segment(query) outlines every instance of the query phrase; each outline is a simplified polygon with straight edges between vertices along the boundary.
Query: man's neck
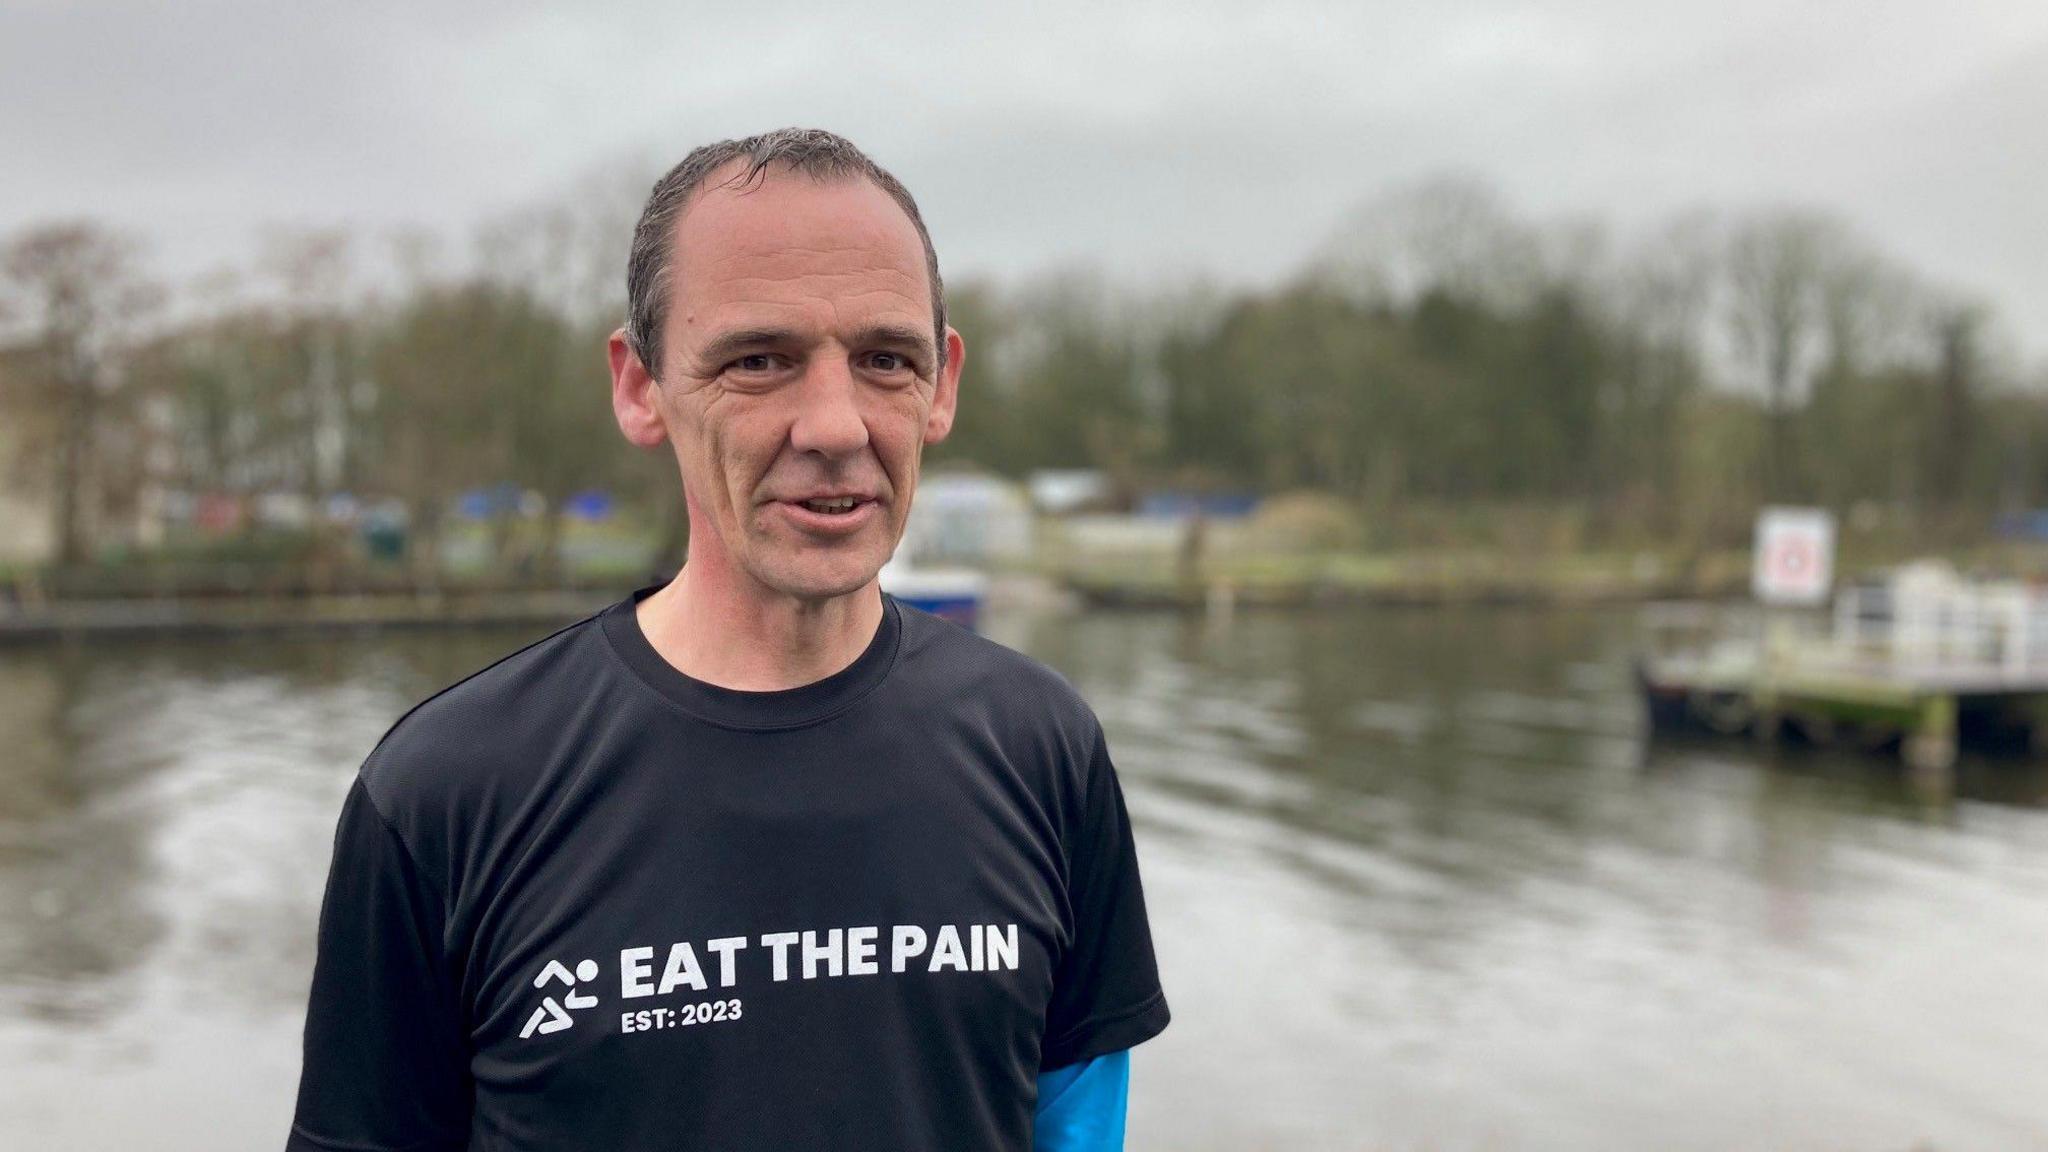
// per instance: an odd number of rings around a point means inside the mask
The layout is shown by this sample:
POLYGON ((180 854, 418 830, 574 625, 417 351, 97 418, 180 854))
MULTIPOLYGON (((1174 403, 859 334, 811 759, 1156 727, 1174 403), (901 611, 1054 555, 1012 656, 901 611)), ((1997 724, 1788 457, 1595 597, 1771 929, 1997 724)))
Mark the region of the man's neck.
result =
POLYGON ((828 677, 852 664, 870 644, 881 622, 882 602, 876 581, 852 593, 818 602, 761 593, 745 578, 719 579, 704 565, 687 563, 674 580, 636 605, 636 617, 649 642, 666 661, 689 677, 721 687, 746 691, 774 691, 802 686, 828 677))

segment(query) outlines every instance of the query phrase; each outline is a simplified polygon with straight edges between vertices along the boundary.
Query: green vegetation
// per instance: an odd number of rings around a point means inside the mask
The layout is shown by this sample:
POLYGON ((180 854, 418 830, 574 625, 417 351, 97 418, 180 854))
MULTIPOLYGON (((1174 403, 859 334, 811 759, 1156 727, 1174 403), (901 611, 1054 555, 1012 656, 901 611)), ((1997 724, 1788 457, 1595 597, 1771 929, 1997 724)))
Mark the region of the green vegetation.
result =
POLYGON ((1768 502, 1828 504, 1861 533, 1902 537, 1912 547, 1944 548, 1980 539, 1994 514, 2038 505, 2048 493, 2048 403, 1996 356, 1988 312, 1923 284, 1829 219, 1792 212, 1683 222, 1625 244, 1595 232, 1539 228, 1512 217, 1480 190, 1453 183, 1369 205, 1313 268, 1272 289, 1143 298, 1079 277, 1007 291, 980 285, 957 294, 956 311, 973 353, 958 430, 934 455, 1016 474, 1035 466, 1097 466, 1129 491, 1154 485, 1335 495, 1356 519, 1355 531, 1373 550, 1482 548, 1511 553, 1613 549, 1691 554, 1746 547, 1756 507, 1768 502))
MULTIPOLYGON (((1366 204, 1297 277, 1269 288, 1125 290, 1084 275, 955 285, 949 305, 971 349, 959 423, 932 463, 980 466, 1015 478, 1046 467, 1100 468, 1125 499, 1162 487, 1275 496, 1257 529, 1209 549, 1202 566, 1248 589, 1423 588, 1481 595, 1534 583, 1595 595, 1619 587, 1715 588, 1737 582, 1755 508, 1770 501, 1835 507, 1851 559, 1975 547, 1995 516, 2048 503, 2048 404, 1999 348, 1987 309, 1925 285, 1834 220, 1793 211, 1684 219, 1638 237, 1523 221, 1472 184, 1438 182, 1366 204)), ((322 588, 459 579, 555 584, 679 558, 684 525, 672 461, 622 447, 610 415, 602 341, 620 315, 629 208, 604 220, 559 209, 497 223, 459 266, 415 238, 378 263, 341 234, 282 236, 249 273, 168 293, 150 289, 135 247, 93 225, 47 225, 0 240, 0 484, 47 509, 58 588, 120 581, 105 570, 217 565, 276 569, 266 580, 322 588), (205 537, 143 530, 168 492, 324 507, 337 494, 403 506, 406 553, 394 569, 349 530, 301 514, 305 528, 265 530, 253 516, 205 537), (590 487, 614 492, 628 513, 601 561, 567 544, 566 501, 590 487), (455 497, 487 486, 529 495, 480 528, 451 521, 455 497)), ((1081 581, 1186 584, 1175 562, 1064 555, 1045 561, 1081 581)))

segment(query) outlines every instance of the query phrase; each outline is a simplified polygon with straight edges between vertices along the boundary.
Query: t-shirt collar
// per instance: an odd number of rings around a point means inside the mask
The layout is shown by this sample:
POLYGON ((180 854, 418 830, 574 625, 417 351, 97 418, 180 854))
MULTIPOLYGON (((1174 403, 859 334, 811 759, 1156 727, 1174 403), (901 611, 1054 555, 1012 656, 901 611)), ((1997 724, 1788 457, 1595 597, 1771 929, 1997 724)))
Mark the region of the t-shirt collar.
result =
POLYGON ((718 686, 689 676, 669 663, 653 646, 638 623, 635 607, 665 584, 646 585, 606 609, 599 618, 606 638, 629 671, 692 716, 722 727, 765 731, 801 727, 831 718, 869 693, 886 677, 895 660, 901 631, 900 609, 892 596, 882 593, 883 609, 880 625, 862 653, 849 665, 825 678, 793 688, 769 691, 747 691, 718 686))

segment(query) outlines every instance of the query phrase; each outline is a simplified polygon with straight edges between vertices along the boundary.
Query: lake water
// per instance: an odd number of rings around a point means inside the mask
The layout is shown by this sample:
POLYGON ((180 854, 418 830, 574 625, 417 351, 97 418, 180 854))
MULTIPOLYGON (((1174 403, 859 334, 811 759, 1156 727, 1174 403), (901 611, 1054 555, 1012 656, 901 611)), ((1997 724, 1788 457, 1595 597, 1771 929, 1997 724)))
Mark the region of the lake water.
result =
MULTIPOLYGON (((1628 677, 1630 612, 1351 610, 1312 615, 1243 614, 1224 626, 1162 614, 996 617, 986 630, 1069 674, 1103 716, 1131 806, 1174 1025, 1134 1057, 1134 1149, 1628 1149, 2048 1149, 2048 771, 1966 760, 1953 795, 1931 795, 1882 762, 1646 743, 1628 677)), ((517 631, 367 637, 129 642, 0 651, 0 1141, 20 1149, 275 1150, 289 1121, 317 911, 338 807, 357 763, 408 704, 523 642, 517 631)))

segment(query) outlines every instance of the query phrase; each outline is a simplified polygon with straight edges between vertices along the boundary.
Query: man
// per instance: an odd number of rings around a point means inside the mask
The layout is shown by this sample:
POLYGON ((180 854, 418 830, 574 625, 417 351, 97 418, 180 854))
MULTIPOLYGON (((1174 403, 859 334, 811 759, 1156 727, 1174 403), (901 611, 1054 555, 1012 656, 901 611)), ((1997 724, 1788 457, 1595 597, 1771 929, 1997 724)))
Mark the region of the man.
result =
POLYGON ((656 185, 637 229, 628 274, 630 319, 610 340, 614 413, 631 443, 673 447, 691 520, 689 561, 675 578, 533 644, 417 706, 371 752, 343 808, 322 916, 292 1149, 939 1149, 1120 1148, 1129 1049, 1167 1025, 1124 804, 1097 718, 1066 682, 1037 663, 882 595, 875 576, 902 536, 922 453, 950 430, 965 349, 946 321, 936 257, 910 194, 849 143, 828 133, 790 130, 699 149, 656 185))

